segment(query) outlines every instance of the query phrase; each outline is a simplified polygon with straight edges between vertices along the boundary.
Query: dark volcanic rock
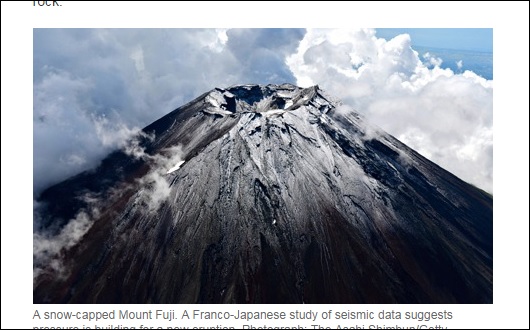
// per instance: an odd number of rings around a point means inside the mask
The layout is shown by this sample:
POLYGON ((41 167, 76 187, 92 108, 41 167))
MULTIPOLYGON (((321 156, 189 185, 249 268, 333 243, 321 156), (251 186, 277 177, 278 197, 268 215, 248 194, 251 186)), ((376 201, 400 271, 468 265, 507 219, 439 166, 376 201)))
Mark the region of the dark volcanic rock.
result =
POLYGON ((141 138, 125 151, 117 151, 104 160, 98 169, 78 175, 43 192, 42 230, 57 234, 81 209, 90 210, 92 225, 79 242, 69 249, 63 249, 58 257, 64 268, 60 277, 52 267, 34 262, 43 269, 34 280, 34 303, 411 303, 492 303, 492 196, 466 183, 421 156, 391 136, 369 126, 354 111, 346 112, 317 87, 304 89, 287 85, 247 85, 213 90, 147 126, 141 138))

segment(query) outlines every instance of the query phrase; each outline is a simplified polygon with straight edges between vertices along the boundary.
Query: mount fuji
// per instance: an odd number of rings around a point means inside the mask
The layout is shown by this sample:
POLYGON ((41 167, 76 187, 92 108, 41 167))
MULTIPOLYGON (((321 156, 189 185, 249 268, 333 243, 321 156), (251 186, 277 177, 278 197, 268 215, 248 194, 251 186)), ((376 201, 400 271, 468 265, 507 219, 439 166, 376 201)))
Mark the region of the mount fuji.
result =
POLYGON ((241 85, 211 90, 147 126, 123 148, 108 155, 96 169, 81 173, 45 190, 40 196, 34 238, 34 303, 493 303, 493 197, 446 171, 380 129, 371 125, 360 115, 316 86, 305 88, 284 84, 280 85, 241 85))

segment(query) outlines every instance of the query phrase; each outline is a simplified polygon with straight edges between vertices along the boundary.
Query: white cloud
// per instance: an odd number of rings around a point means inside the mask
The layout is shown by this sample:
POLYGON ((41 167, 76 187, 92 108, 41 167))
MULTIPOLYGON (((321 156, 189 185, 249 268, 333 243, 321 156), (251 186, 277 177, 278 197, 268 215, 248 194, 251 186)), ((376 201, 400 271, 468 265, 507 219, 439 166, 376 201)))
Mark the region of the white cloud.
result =
MULTIPOLYGON (((129 140, 136 135, 141 134, 141 131, 139 127, 134 127, 130 128, 124 123, 119 119, 115 119, 114 121, 110 121, 105 115, 99 116, 101 117, 92 116, 93 123, 95 131, 100 143, 104 147, 109 147, 113 148, 118 147, 122 147, 129 140)), ((120 118, 119 115, 115 117, 120 118)))
POLYGON ((435 67, 439 67, 442 65, 443 61, 441 58, 433 56, 428 52, 424 54, 423 57, 430 65, 435 67))
POLYGON ((134 50, 133 50, 130 56, 130 57, 134 62, 135 67, 139 75, 143 74, 145 71, 145 67, 143 54, 143 50, 141 46, 139 46, 134 50))
POLYGON ((375 30, 368 29, 352 30, 325 30, 308 30, 296 53, 287 58, 287 63, 295 76, 298 84, 304 87, 317 84, 366 116, 371 121, 443 167, 465 180, 492 193, 492 105, 493 83, 469 71, 457 75, 449 69, 440 68, 443 59, 424 54, 428 67, 420 59, 418 54, 411 46, 410 36, 404 34, 387 41, 376 36, 375 30))

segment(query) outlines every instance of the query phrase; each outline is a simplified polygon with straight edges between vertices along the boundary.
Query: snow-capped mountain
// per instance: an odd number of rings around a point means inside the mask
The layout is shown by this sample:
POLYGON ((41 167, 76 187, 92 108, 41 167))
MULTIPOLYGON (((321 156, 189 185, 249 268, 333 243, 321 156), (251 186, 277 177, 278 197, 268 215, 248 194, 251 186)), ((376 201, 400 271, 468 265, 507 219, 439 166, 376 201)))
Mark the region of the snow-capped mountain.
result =
POLYGON ((216 88, 154 122, 124 148, 108 156, 97 169, 82 173, 48 189, 41 194, 36 233, 34 302, 75 303, 492 303, 492 271, 493 220, 491 195, 461 180, 423 157, 390 135, 366 123, 361 116, 316 87, 306 88, 284 85, 238 85, 226 89, 216 88))

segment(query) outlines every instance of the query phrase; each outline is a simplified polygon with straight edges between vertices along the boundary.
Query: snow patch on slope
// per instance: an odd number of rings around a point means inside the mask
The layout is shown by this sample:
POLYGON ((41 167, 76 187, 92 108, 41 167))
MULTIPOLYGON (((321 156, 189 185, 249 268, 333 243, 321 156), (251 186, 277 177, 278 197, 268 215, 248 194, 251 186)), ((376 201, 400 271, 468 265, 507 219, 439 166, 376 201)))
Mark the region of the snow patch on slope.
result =
POLYGON ((179 161, 178 163, 167 171, 166 174, 169 174, 179 169, 180 169, 180 167, 186 162, 184 161, 179 161))

